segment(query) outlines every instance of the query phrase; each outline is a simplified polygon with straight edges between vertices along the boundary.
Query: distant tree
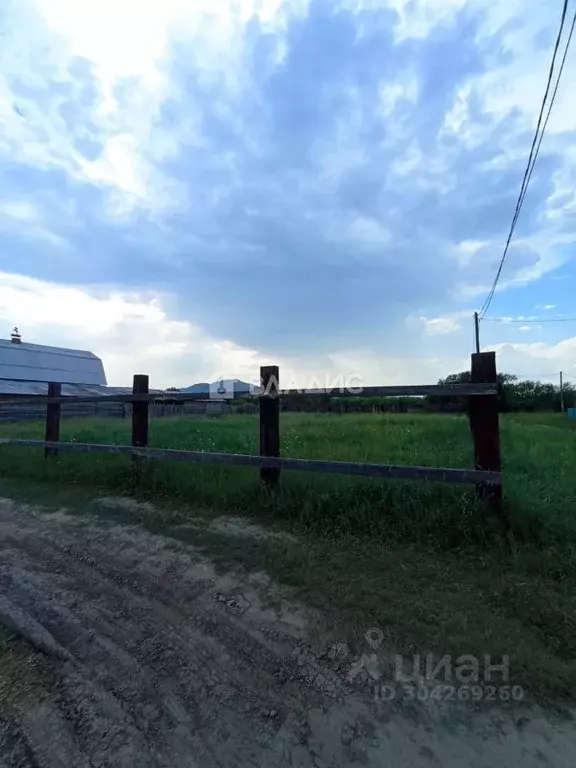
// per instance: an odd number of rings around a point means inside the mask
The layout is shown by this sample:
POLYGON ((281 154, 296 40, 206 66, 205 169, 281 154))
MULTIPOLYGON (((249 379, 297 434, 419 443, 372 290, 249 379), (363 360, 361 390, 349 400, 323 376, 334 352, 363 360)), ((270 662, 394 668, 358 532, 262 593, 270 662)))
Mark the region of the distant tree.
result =
MULTIPOLYGON (((438 381, 438 384, 445 385, 465 383, 471 383, 471 371, 464 371, 459 373, 451 374, 445 378, 438 381)), ((502 385, 506 385, 517 381, 518 379, 517 375, 502 373, 497 374, 497 382, 502 385)))
MULTIPOLYGON (((468 402, 468 397, 441 397, 433 395, 427 398, 428 403, 435 408, 443 410, 466 410, 468 402)), ((507 410, 507 406, 510 387, 513 387, 518 378, 512 374, 499 373, 497 377, 500 393, 502 410, 507 410)), ((451 385, 471 383, 471 371, 462 371, 462 372, 451 374, 445 378, 438 381, 438 385, 451 385)))
MULTIPOLYGON (((549 383, 531 380, 522 380, 516 375, 501 372, 497 376, 500 392, 500 403, 502 411, 560 411, 561 403, 559 386, 549 383)), ((442 397, 432 396, 427 399, 429 404, 436 408, 466 410, 468 397, 442 397)), ((445 385, 471 383, 471 371, 457 372, 439 380, 438 384, 445 385)), ((576 407, 576 386, 564 383, 564 397, 565 407, 576 407)))

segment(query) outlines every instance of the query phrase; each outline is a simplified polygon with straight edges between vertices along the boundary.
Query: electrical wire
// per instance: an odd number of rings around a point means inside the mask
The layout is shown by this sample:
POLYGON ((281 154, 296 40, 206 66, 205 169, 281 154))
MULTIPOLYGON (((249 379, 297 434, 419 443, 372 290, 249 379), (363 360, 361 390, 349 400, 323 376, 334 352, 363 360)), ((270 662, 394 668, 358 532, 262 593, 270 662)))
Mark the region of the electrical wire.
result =
POLYGON ((535 380, 546 378, 558 378, 559 372, 555 371, 556 372, 548 373, 544 374, 544 373, 535 374, 535 373, 526 374, 522 374, 522 377, 524 377, 524 380, 530 379, 535 380))
POLYGON ((541 131, 534 158, 522 196, 521 207, 522 207, 528 186, 530 182, 535 165, 535 160, 538 155, 549 120, 550 116, 556 97, 566 61, 576 23, 576 11, 575 11, 566 43, 562 60, 558 72, 554 89, 552 94, 544 124, 541 131))
POLYGON ((526 318, 522 319, 510 318, 483 318, 487 322, 497 322, 506 324, 517 323, 524 323, 522 324, 531 323, 537 324, 544 323, 567 322, 576 322, 576 317, 572 317, 568 318, 544 318, 540 319, 536 318, 526 318))
MULTIPOLYGON (((489 308, 498 284, 523 203, 532 171, 538 155, 541 144, 545 125, 540 136, 541 125, 554 73, 555 62, 564 28, 568 5, 568 0, 564 0, 559 30, 554 48, 546 87, 529 156, 511 225, 504 250, 494 281, 487 297, 480 311, 480 319, 483 320, 489 308)), ((550 113, 558 87, 563 66, 559 72, 553 94, 545 124, 547 124, 550 113)), ((572 36, 572 29, 566 46, 563 63, 566 57, 572 36)))
MULTIPOLYGON (((553 53, 548 79, 528 160, 514 214, 505 247, 494 282, 480 312, 480 319, 484 319, 491 303, 503 268, 510 244, 521 210, 539 151, 544 133, 558 88, 563 67, 561 67, 556 83, 543 129, 540 133, 541 122, 549 92, 554 70, 555 62, 564 26, 567 10, 568 0, 564 0, 560 26, 553 53)), ((565 61, 572 36, 570 32, 563 59, 565 61)))

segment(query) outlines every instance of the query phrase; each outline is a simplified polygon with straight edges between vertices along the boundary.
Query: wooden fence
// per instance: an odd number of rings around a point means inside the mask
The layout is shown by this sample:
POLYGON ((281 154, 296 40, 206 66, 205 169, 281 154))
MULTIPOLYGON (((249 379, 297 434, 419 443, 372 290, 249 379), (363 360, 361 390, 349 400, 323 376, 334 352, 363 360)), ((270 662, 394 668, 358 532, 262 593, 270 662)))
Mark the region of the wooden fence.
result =
MULTIPOLYGON (((184 416, 195 416, 214 415, 238 411, 242 412, 253 413, 257 411, 257 403, 247 404, 243 407, 235 404, 229 405, 227 401, 208 400, 205 395, 206 399, 174 403, 170 398, 163 401, 150 403, 149 412, 150 418, 164 418, 184 416)), ((81 403, 74 402, 74 396, 66 396, 61 406, 61 418, 83 418, 96 417, 126 419, 131 417, 131 404, 124 402, 111 402, 106 398, 99 398, 105 402, 81 403)), ((35 403, 25 399, 25 395, 18 395, 13 401, 3 402, 0 394, 0 423, 44 419, 46 410, 45 396, 35 396, 35 403)))
MULTIPOLYGON (((46 457, 55 456, 60 451, 130 455, 135 459, 171 459, 216 464, 257 467, 263 482, 270 487, 278 485, 281 470, 298 470, 353 475, 475 484, 477 495, 500 512, 502 497, 502 481, 499 430, 499 412, 495 352, 472 354, 471 384, 368 387, 345 393, 320 389, 303 390, 306 396, 345 396, 419 396, 468 397, 470 429, 474 447, 475 469, 387 465, 359 462, 340 462, 280 457, 280 401, 283 395, 301 394, 296 390, 281 391, 278 366, 261 367, 261 393, 259 397, 260 431, 260 452, 259 456, 148 448, 150 404, 165 399, 165 395, 149 393, 148 375, 134 375, 133 394, 121 395, 62 397, 60 384, 50 383, 47 397, 41 398, 46 405, 45 441, 0 438, 0 445, 44 447, 46 457), (102 445, 59 441, 61 405, 72 401, 79 403, 111 402, 132 403, 132 437, 130 446, 102 445)), ((170 401, 184 402, 205 397, 205 395, 170 393, 170 401)), ((0 396, 0 400, 8 401, 16 398, 0 396)), ((20 396, 18 400, 21 404, 28 397, 20 396)))

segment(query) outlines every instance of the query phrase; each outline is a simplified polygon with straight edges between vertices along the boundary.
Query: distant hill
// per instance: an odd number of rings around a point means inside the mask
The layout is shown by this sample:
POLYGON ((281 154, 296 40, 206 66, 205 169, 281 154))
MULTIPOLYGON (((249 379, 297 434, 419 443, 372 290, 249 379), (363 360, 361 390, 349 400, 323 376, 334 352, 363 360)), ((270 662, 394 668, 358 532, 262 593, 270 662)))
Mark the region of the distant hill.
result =
POLYGON ((223 379, 225 380, 215 382, 211 384, 206 382, 197 383, 188 387, 179 389, 181 393, 198 394, 204 394, 208 397, 209 396, 221 395, 223 398, 232 394, 250 394, 254 393, 255 387, 249 383, 236 379, 223 379))
POLYGON ((179 388, 179 392, 184 393, 204 393, 208 394, 210 391, 210 383, 198 383, 184 388, 179 388))

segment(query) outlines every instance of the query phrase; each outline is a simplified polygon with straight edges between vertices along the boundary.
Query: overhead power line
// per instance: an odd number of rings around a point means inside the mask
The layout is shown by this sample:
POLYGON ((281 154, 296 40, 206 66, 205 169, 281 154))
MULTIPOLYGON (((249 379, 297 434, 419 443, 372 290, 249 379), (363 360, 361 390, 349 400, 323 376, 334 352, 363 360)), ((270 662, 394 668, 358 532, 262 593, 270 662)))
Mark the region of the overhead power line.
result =
POLYGON ((564 0, 560 25, 554 48, 546 87, 529 156, 511 225, 501 260, 494 280, 488 295, 480 311, 480 319, 484 319, 491 303, 499 281, 509 248, 524 201, 528 186, 541 145, 543 137, 557 93, 560 80, 570 45, 576 19, 576 12, 566 44, 563 57, 551 98, 544 124, 541 131, 542 120, 553 79, 556 59, 564 27, 568 6, 568 0, 564 0))
POLYGON ((576 11, 575 11, 566 43, 561 63, 559 68, 558 73, 545 120, 538 142, 534 158, 527 180, 522 197, 521 206, 522 206, 528 185, 529 185, 534 168, 536 157, 538 156, 542 142, 549 120, 553 105, 554 105, 560 82, 566 61, 576 23, 576 11))
POLYGON ((515 323, 538 323, 536 324, 544 323, 567 322, 576 322, 576 317, 562 318, 526 318, 522 319, 512 318, 507 318, 484 318, 485 321, 490 322, 497 322, 506 324, 515 323))
MULTIPOLYGON (((518 374, 519 381, 526 381, 530 380, 535 381, 539 381, 544 379, 551 378, 557 380, 559 374, 558 370, 550 373, 526 373, 518 374)), ((550 383, 549 381, 545 383, 550 383)))

